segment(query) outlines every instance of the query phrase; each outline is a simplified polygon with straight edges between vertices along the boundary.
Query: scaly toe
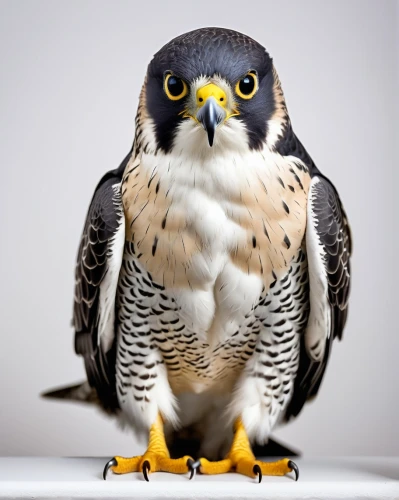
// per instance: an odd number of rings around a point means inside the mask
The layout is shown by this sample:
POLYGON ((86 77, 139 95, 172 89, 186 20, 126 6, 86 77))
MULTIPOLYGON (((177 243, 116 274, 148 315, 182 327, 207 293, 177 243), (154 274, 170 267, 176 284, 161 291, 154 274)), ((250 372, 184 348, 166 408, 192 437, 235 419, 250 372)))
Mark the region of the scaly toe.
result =
POLYGON ((233 462, 230 458, 228 458, 218 461, 209 461, 205 458, 201 458, 195 462, 195 467, 200 469, 198 470, 203 474, 209 474, 211 475, 227 473, 227 472, 234 471, 233 462))
POLYGON ((295 476, 295 480, 297 480, 299 476, 299 469, 297 465, 292 461, 288 459, 282 459, 275 462, 263 462, 258 460, 250 462, 252 461, 243 460, 237 463, 237 471, 250 477, 251 473, 257 475, 259 479, 260 483, 263 475, 278 476, 284 476, 294 470, 295 476))
POLYGON ((157 471, 168 472, 178 474, 185 474, 191 471, 191 479, 193 476, 193 470, 191 465, 195 461, 189 456, 185 456, 177 459, 172 459, 168 457, 159 458, 157 466, 157 471))

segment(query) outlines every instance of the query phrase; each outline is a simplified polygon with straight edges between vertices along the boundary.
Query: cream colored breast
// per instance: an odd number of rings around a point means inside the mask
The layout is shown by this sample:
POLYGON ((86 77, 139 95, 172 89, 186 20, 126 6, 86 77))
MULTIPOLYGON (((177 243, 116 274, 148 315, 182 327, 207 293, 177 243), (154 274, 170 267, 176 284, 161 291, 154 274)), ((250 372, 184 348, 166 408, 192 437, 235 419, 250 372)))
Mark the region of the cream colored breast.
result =
POLYGON ((310 176, 300 163, 290 163, 276 156, 276 161, 272 164, 266 164, 263 172, 258 171, 249 188, 244 189, 237 203, 243 208, 240 215, 232 211, 229 217, 246 230, 246 241, 241 241, 230 253, 231 261, 238 267, 249 274, 262 275, 267 290, 273 272, 281 276, 288 268, 290 262, 297 253, 302 243, 306 226, 306 212, 307 198, 310 176))
POLYGON ((185 288, 205 290, 216 281, 227 263, 246 274, 259 276, 267 288, 273 279, 273 272, 279 274, 285 271, 301 244, 306 226, 306 209, 309 175, 299 161, 291 162, 285 158, 268 152, 252 153, 238 160, 227 155, 207 162, 193 161, 188 158, 144 155, 128 163, 122 186, 123 201, 126 218, 126 239, 134 241, 137 257, 151 274, 154 280, 168 288, 185 288))
MULTIPOLYGON (((201 255, 204 250, 203 242, 188 223, 186 210, 184 204, 176 202, 171 191, 173 186, 163 180, 161 185, 161 172, 157 169, 151 172, 141 164, 140 159, 136 159, 127 165, 122 185, 122 196, 126 220, 126 240, 134 242, 136 256, 152 276, 154 281, 168 288, 173 287, 190 287, 201 288, 201 282, 193 278, 191 283, 187 273, 191 269, 194 256, 201 255)), ((160 168, 168 168, 165 162, 160 168)))

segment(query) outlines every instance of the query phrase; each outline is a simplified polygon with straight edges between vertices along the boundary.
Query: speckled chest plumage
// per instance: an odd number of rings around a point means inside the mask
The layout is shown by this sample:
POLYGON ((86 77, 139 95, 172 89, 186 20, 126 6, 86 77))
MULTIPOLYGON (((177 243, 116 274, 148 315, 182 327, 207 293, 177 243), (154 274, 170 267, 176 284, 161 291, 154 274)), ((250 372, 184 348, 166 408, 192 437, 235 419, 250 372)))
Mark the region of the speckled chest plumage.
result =
POLYGON ((158 391, 157 400, 161 410, 169 416, 174 415, 173 397, 169 408, 162 408, 162 391, 171 391, 177 396, 186 392, 232 394, 244 371, 264 384, 268 382, 263 391, 271 419, 277 419, 281 408, 289 398, 299 355, 299 336, 307 319, 307 270, 302 241, 306 223, 306 171, 298 164, 287 164, 276 157, 270 170, 265 169, 266 158, 260 154, 250 159, 250 167, 245 173, 235 160, 230 163, 230 179, 224 175, 222 161, 190 163, 183 158, 165 163, 162 158, 135 159, 128 165, 122 186, 122 193, 127 224, 125 250, 118 291, 118 342, 117 389, 121 406, 134 416, 138 407, 142 413, 150 410, 153 391, 158 391), (209 164, 220 176, 209 171, 209 164))

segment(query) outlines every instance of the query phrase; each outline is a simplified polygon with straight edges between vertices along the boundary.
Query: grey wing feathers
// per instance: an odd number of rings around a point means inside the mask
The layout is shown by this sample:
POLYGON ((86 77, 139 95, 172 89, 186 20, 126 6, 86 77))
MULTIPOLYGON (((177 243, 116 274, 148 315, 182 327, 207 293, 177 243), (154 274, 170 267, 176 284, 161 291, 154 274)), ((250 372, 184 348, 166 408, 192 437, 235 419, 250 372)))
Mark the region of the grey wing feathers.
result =
POLYGON ((313 208, 317 221, 316 226, 320 241, 325 251, 325 266, 328 284, 328 298, 332 309, 331 328, 332 337, 342 338, 343 329, 346 323, 348 300, 350 288, 350 257, 352 250, 351 234, 348 220, 341 203, 338 194, 332 184, 325 178, 319 176, 319 181, 314 186, 314 193, 313 208))
MULTIPOLYGON (((123 248, 116 248, 116 236, 121 227, 123 213, 118 187, 120 183, 124 169, 130 156, 130 153, 122 163, 119 168, 106 174, 97 186, 89 208, 78 252, 75 274, 75 294, 73 316, 73 325, 75 329, 75 351, 84 357, 85 366, 89 383, 96 390, 100 401, 106 410, 113 411, 118 408, 115 386, 115 366, 114 313, 116 288, 119 269, 115 270, 111 277, 110 262, 115 254, 123 252, 123 248), (100 338, 104 331, 108 327, 108 346, 104 349, 104 343, 100 338), (104 311, 107 303, 110 311, 106 311, 108 315, 104 320, 104 311), (106 293, 115 295, 103 298, 106 293), (103 286, 112 279, 112 283, 107 283, 107 289, 103 286)), ((115 262, 122 259, 121 254, 115 262)))
POLYGON ((351 238, 349 224, 338 194, 336 190, 329 180, 317 171, 313 177, 309 193, 308 205, 308 219, 306 240, 309 271, 310 297, 310 311, 307 329, 301 341, 300 362, 293 395, 285 415, 286 419, 298 415, 306 401, 317 394, 320 385, 327 365, 332 345, 333 339, 337 337, 341 339, 347 316, 348 299, 350 287, 350 270, 351 238))

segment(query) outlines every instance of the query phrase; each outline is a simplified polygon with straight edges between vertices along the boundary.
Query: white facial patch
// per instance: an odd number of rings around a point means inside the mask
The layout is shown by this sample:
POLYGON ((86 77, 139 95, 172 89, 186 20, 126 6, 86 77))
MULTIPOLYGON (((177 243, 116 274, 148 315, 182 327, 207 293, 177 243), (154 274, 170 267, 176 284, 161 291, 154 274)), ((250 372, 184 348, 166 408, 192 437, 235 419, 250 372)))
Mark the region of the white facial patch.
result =
POLYGON ((208 84, 212 83, 216 85, 225 92, 227 99, 227 108, 226 108, 228 115, 233 110, 237 109, 238 105, 236 101, 230 85, 224 78, 217 74, 216 74, 211 77, 201 76, 194 80, 194 81, 190 86, 190 90, 187 102, 187 111, 195 117, 197 110, 197 93, 200 89, 208 84))

